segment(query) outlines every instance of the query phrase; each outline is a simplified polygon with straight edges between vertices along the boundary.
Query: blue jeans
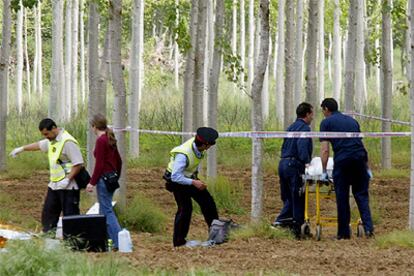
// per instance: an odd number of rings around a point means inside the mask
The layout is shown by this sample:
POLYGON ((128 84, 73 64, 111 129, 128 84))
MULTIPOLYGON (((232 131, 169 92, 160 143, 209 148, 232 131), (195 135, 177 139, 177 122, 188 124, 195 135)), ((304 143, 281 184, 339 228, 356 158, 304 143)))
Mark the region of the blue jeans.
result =
POLYGON ((122 231, 116 216, 113 209, 112 204, 113 193, 108 192, 104 181, 101 177, 97 184, 97 193, 99 204, 99 213, 105 215, 106 218, 107 230, 110 239, 112 239, 114 248, 118 248, 118 232, 122 231))

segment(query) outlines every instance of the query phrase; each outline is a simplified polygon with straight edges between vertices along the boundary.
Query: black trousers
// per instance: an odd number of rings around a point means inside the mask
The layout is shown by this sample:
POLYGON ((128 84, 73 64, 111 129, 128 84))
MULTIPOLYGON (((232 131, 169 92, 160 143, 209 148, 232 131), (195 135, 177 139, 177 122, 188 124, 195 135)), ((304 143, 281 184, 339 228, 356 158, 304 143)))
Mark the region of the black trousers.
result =
POLYGON ((177 183, 169 182, 167 185, 167 189, 172 192, 173 192, 175 200, 177 204, 177 210, 174 223, 173 244, 175 246, 180 246, 186 244, 186 237, 189 231, 192 212, 192 199, 194 199, 199 205, 205 221, 209 228, 213 220, 218 218, 217 208, 213 198, 207 189, 201 191, 192 185, 182 185, 177 183))
POLYGON ((53 190, 49 187, 47 193, 45 200, 42 212, 41 222, 42 221, 43 232, 47 232, 51 230, 56 228, 58 223, 59 217, 62 211, 64 216, 73 215, 80 215, 79 205, 80 195, 80 190, 53 190))

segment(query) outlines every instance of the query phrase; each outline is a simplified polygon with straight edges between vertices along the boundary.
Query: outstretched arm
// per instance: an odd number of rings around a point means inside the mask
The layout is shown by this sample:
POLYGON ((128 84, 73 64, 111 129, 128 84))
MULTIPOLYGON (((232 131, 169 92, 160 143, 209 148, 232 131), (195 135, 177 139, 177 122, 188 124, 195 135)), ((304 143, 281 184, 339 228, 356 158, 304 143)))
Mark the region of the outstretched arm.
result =
POLYGON ((29 144, 19 147, 16 148, 12 150, 12 151, 9 155, 13 157, 15 157, 20 153, 24 151, 35 151, 40 150, 39 142, 34 142, 36 143, 29 144))

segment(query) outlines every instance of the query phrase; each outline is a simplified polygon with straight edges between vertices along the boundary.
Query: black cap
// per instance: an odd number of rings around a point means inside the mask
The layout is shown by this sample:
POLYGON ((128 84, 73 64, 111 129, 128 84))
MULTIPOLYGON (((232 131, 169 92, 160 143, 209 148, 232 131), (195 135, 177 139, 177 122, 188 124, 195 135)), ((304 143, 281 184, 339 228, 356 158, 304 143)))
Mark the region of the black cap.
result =
POLYGON ((218 137, 218 133, 215 129, 208 127, 201 127, 197 129, 196 135, 196 139, 202 143, 204 144, 213 145, 215 144, 215 141, 218 137))

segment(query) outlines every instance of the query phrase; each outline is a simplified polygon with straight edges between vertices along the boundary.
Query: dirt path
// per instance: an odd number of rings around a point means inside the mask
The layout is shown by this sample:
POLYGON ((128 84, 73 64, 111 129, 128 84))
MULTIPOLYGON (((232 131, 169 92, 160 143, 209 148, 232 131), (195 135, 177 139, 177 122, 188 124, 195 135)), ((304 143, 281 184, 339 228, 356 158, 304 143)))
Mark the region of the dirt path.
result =
MULTIPOLYGON (((162 167, 152 169, 137 169, 129 170, 129 198, 136 191, 143 193, 159 205, 169 217, 167 232, 161 234, 133 233, 135 252, 126 256, 134 266, 156 269, 187 271, 191 269, 201 269, 214 272, 224 272, 234 274, 255 273, 297 273, 303 275, 354 275, 359 274, 414 275, 414 250, 399 248, 382 249, 377 247, 374 240, 353 238, 349 241, 336 241, 331 238, 335 233, 335 229, 323 229, 323 241, 308 240, 304 241, 284 240, 270 240, 255 238, 234 241, 211 248, 199 248, 193 249, 183 248, 173 250, 170 239, 175 209, 175 203, 171 194, 164 189, 164 184, 160 177, 163 171, 162 167)), ((378 218, 375 234, 380 235, 398 229, 403 229, 407 226, 408 212, 409 178, 389 180, 374 179, 371 185, 371 194, 378 218)), ((48 175, 46 171, 33 176, 29 179, 19 181, 7 179, 0 180, 0 192, 12 195, 14 199, 11 207, 23 215, 31 216, 39 221, 41 207, 45 194, 48 175)), ((276 175, 267 175, 265 179, 264 200, 264 215, 266 220, 271 222, 281 206, 276 175)), ((224 175, 230 179, 243 183, 244 193, 242 205, 248 210, 250 205, 250 170, 241 172, 225 170, 224 175)), ((201 239, 207 235, 204 221, 200 215, 194 215, 189 235, 189 239, 201 239)), ((244 224, 250 220, 248 211, 245 216, 230 216, 239 223, 244 224)), ((334 208, 333 204, 328 208, 334 208)))

